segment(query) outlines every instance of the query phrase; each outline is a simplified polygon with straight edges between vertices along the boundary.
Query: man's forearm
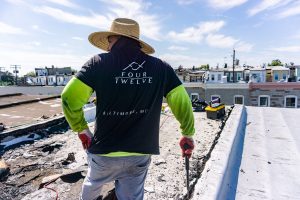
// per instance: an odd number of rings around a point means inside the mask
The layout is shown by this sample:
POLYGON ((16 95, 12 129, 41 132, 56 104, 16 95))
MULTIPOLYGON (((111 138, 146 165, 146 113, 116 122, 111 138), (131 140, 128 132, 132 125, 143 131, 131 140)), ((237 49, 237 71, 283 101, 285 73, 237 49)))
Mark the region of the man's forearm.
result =
POLYGON ((194 126, 194 117, 191 102, 189 97, 185 89, 182 85, 180 85, 168 93, 166 98, 167 98, 168 105, 169 105, 174 115, 181 125, 180 127, 182 130, 182 134, 185 136, 193 136, 195 131, 194 126))
POLYGON ((88 101, 93 91, 89 86, 85 84, 77 78, 73 77, 65 87, 61 95, 62 101, 62 106, 65 117, 73 131, 79 132, 87 128, 88 128, 87 123, 84 117, 83 107, 88 101))

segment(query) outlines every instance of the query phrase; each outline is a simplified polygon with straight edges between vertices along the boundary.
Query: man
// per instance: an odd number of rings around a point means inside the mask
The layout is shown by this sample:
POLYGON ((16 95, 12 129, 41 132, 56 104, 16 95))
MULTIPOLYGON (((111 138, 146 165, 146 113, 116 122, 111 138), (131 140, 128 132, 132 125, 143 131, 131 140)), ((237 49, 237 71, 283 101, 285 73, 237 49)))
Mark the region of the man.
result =
POLYGON ((85 200, 97 199, 104 183, 115 181, 116 196, 120 200, 143 200, 144 190, 144 183, 152 154, 159 154, 159 132, 160 116, 163 97, 165 97, 176 119, 180 122, 183 136, 180 141, 183 155, 191 156, 194 146, 192 137, 194 133, 194 119, 190 100, 182 84, 170 66, 159 59, 147 54, 154 53, 154 49, 148 44, 139 39, 139 26, 136 21, 124 18, 118 18, 113 21, 110 31, 104 32, 96 32, 89 35, 89 43, 109 53, 98 54, 90 59, 67 85, 62 93, 63 111, 70 126, 78 135, 88 156, 88 172, 83 184, 81 198, 85 200), (94 134, 90 131, 84 118, 82 109, 89 99, 94 90, 96 94, 96 120, 94 134))

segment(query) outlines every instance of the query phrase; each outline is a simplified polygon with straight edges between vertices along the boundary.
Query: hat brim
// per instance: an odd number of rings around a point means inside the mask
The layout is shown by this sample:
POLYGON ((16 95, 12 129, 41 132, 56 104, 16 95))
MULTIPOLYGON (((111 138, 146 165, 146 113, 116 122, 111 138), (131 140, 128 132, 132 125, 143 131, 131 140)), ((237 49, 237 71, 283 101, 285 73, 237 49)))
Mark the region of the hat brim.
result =
POLYGON ((141 46, 141 50, 145 53, 147 54, 151 54, 155 52, 155 50, 148 44, 134 37, 129 36, 127 35, 109 31, 105 31, 107 32, 95 32, 90 34, 88 38, 90 43, 95 46, 105 51, 109 51, 108 49, 109 45, 108 41, 108 37, 114 35, 118 35, 123 36, 134 39, 135 40, 139 42, 141 46))

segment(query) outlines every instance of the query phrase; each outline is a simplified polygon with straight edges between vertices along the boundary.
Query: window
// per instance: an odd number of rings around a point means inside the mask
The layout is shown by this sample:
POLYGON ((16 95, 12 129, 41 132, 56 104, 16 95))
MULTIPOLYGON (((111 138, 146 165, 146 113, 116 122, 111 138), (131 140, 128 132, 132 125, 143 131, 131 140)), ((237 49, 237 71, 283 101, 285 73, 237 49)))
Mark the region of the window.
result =
POLYGON ((287 76, 284 72, 283 75, 283 79, 286 80, 287 76))
POLYGON ((234 98, 234 104, 242 104, 243 106, 244 102, 244 96, 242 95, 235 95, 234 98))
POLYGON ((274 73, 274 80, 276 81, 280 80, 279 79, 278 73, 274 73))
POLYGON ((241 80, 241 73, 237 73, 237 80, 241 80))
POLYGON ((211 80, 214 81, 215 79, 215 75, 213 73, 211 76, 211 80))
POLYGON ((266 95, 261 95, 260 97, 259 95, 258 102, 258 106, 263 107, 269 107, 270 105, 270 96, 266 95))
POLYGON ((199 94, 197 93, 191 93, 191 97, 190 95, 191 100, 198 99, 199 99, 199 94))
POLYGON ((218 74, 218 81, 221 81, 221 74, 218 74))
POLYGON ((211 95, 211 101, 212 101, 219 98, 220 100, 220 95, 211 95))
POLYGON ((291 95, 287 95, 289 96, 285 96, 284 107, 289 108, 297 108, 297 96, 291 95))

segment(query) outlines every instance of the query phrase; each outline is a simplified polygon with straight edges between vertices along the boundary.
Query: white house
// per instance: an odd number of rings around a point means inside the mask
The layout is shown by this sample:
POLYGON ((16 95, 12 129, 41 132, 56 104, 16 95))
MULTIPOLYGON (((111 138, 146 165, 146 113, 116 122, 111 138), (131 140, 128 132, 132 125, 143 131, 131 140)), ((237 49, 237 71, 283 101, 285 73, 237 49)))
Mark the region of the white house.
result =
POLYGON ((41 68, 35 68, 36 77, 37 76, 47 76, 48 74, 48 73, 47 69, 41 68))
POLYGON ((295 67, 295 71, 296 81, 299 82, 300 82, 300 65, 296 65, 298 66, 293 66, 295 67))
POLYGON ((249 69, 249 81, 255 83, 262 83, 266 82, 266 69, 262 68, 253 68, 249 69))
POLYGON ((224 70, 219 69, 217 70, 212 70, 206 71, 205 76, 205 83, 226 83, 228 79, 224 78, 224 70))
POLYGON ((290 69, 282 66, 275 66, 271 68, 272 74, 272 82, 288 82, 289 74, 290 76, 290 69))
POLYGON ((63 85, 65 85, 70 81, 73 76, 68 75, 64 75, 64 78, 63 85))
POLYGON ((54 68, 54 66, 50 67, 52 68, 48 68, 46 67, 45 69, 41 68, 35 68, 35 71, 36 77, 27 77, 27 84, 32 85, 41 85, 58 86, 62 86, 67 84, 69 80, 73 77, 71 67, 58 68, 54 68))
POLYGON ((224 69, 224 74, 227 78, 227 82, 234 82, 232 81, 237 82, 244 81, 243 74, 244 76, 244 68, 240 67, 241 66, 236 66, 234 70, 234 74, 233 71, 233 68, 228 68, 224 69), (234 75, 234 79, 236 80, 233 80, 233 75, 234 75))
POLYGON ((46 78, 47 80, 46 76, 40 76, 36 77, 31 77, 32 85, 37 85, 42 86, 46 85, 47 81, 46 78))
POLYGON ((57 86, 61 86, 64 85, 64 75, 57 75, 56 78, 56 84, 57 86))
POLYGON ((57 83, 56 76, 54 75, 49 75, 51 76, 47 76, 47 85, 52 86, 58 85, 55 83, 57 83))

